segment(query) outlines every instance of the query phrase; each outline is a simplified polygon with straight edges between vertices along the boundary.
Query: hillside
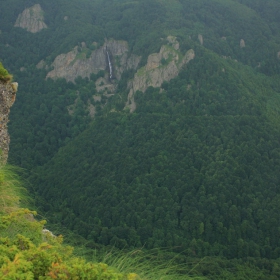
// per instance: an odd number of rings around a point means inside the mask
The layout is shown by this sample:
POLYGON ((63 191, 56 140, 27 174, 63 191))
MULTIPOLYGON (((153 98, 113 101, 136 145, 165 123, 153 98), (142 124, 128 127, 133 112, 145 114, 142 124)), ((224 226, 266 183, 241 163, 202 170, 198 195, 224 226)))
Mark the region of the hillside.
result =
POLYGON ((93 247, 103 245, 124 248, 144 247, 148 249, 164 247, 193 258, 209 256, 232 258, 276 259, 280 257, 278 217, 280 201, 279 185, 280 149, 279 143, 280 65, 280 1, 226 0, 171 0, 135 1, 115 0, 27 1, 11 0, 9 6, 0 10, 0 56, 20 85, 17 101, 11 112, 10 132, 11 140, 9 161, 26 169, 31 191, 39 209, 50 220, 50 227, 64 227, 86 238, 93 247))
MULTIPOLYGON (((277 262, 270 262, 275 268, 271 273, 267 268, 259 269, 257 263, 247 263, 243 264, 238 261, 210 260, 205 261, 197 260, 179 265, 175 263, 183 256, 177 255, 169 255, 160 251, 147 252, 143 250, 123 251, 119 252, 111 249, 103 252, 95 250, 95 255, 88 257, 89 261, 77 256, 76 250, 73 253, 73 248, 62 243, 63 237, 54 235, 45 228, 45 221, 36 221, 36 212, 22 207, 22 203, 31 202, 28 198, 18 175, 18 168, 0 165, 0 192, 1 196, 0 211, 0 277, 4 280, 16 279, 20 278, 27 279, 92 279, 125 280, 156 279, 189 280, 194 279, 198 280, 217 279, 241 279, 245 274, 252 279, 275 279, 274 276, 278 275, 277 262), (206 273, 210 277, 203 277, 206 273)), ((262 265, 266 263, 259 261, 262 265)))
POLYGON ((52 232, 44 228, 45 221, 38 221, 34 218, 37 212, 20 207, 20 202, 26 200, 23 189, 15 168, 1 165, 0 168, 0 192, 1 196, 0 211, 0 276, 2 280, 19 279, 92 279, 103 280, 101 279, 117 280, 156 279, 153 277, 164 279, 196 279, 192 277, 181 275, 165 265, 165 269, 156 265, 151 270, 148 265, 147 261, 141 261, 143 265, 136 264, 140 262, 140 258, 136 259, 129 255, 116 255, 106 260, 111 262, 111 266, 100 262, 88 262, 84 259, 73 255, 73 248, 62 244, 63 236, 54 236, 52 232), (133 265, 138 274, 129 272, 133 265))
POLYGON ((270 103, 277 95, 269 84, 265 84, 262 75, 254 74, 247 76, 247 69, 205 53, 200 63, 194 60, 172 82, 164 84, 164 90, 161 94, 157 89, 149 88, 144 95, 139 92, 135 98, 138 107, 133 115, 126 112, 112 112, 98 118, 78 137, 58 152, 50 162, 36 171, 40 176, 33 175, 38 186, 38 194, 46 199, 45 210, 50 211, 52 221, 61 223, 97 243, 108 244, 119 246, 176 247, 180 250, 189 250, 189 254, 202 256, 221 254, 228 257, 278 257, 278 227, 276 222, 278 213, 279 197, 277 190, 279 160, 278 129, 272 109, 263 110, 263 106, 270 103), (240 80, 238 84, 230 83, 237 72, 240 80), (203 68, 207 59, 213 70, 203 68), (252 85, 254 90, 253 97, 250 90, 252 85))
POLYGON ((0 277, 2 280, 21 279, 83 279, 110 280, 171 279, 207 279, 203 277, 196 277, 194 273, 190 276, 186 267, 183 269, 173 260, 166 262, 159 253, 148 253, 137 249, 130 252, 121 252, 113 249, 102 252, 101 249, 93 255, 89 256, 90 262, 87 262, 85 258, 81 257, 77 257, 77 247, 74 254, 72 247, 62 244, 63 239, 62 235, 56 236, 50 231, 44 227, 46 220, 36 220, 36 212, 22 207, 30 204, 31 200, 26 191, 19 175, 20 169, 6 164, 7 158, 7 152, 9 148, 9 136, 7 132, 7 124, 9 117, 10 108, 15 99, 18 83, 11 83, 12 77, 0 62, 0 89, 1 87, 0 104, 0 126, 1 130, 0 139, 0 198, 0 277))

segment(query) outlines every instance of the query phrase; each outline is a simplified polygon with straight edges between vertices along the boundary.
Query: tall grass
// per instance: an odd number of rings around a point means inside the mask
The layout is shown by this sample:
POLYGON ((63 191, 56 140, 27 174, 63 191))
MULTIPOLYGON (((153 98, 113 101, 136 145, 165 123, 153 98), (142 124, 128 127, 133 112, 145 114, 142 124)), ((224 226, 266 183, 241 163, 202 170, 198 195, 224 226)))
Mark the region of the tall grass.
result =
POLYGON ((11 213, 9 212, 15 211, 19 206, 21 201, 26 203, 28 201, 27 196, 18 175, 20 169, 9 165, 0 166, 0 214, 11 213))
POLYGON ((190 269, 188 265, 179 265, 176 260, 176 255, 167 260, 162 258, 162 254, 158 253, 162 251, 149 251, 149 252, 139 249, 138 249, 128 252, 113 250, 104 253, 100 255, 95 255, 93 261, 105 263, 114 268, 121 273, 128 274, 132 272, 138 276, 134 279, 149 280, 195 280, 202 280, 207 278, 196 276, 192 276, 190 275, 194 268, 190 269))

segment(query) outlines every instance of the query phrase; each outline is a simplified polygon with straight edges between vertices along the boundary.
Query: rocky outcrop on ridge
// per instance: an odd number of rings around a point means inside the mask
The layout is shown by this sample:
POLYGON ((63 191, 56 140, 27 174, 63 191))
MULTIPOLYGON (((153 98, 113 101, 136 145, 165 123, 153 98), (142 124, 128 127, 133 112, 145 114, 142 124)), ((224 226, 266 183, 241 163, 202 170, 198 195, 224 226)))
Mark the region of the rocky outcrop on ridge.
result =
POLYGON ((18 84, 16 83, 4 83, 0 81, 0 164, 5 164, 7 160, 8 156, 9 146, 10 140, 7 128, 8 118, 10 112, 10 108, 13 104, 15 100, 16 96, 16 93, 18 84))
POLYGON ((179 44, 175 37, 171 36, 167 36, 168 44, 161 47, 160 52, 149 55, 146 65, 138 70, 134 77, 134 79, 129 83, 128 87, 130 90, 128 97, 128 100, 126 105, 132 113, 136 109, 136 105, 134 101, 134 92, 139 91, 145 92, 149 86, 156 87, 160 87, 164 81, 169 81, 174 78, 178 75, 181 68, 191 60, 194 59, 195 55, 194 51, 191 48, 184 56, 179 50, 179 44))
POLYGON ((136 69, 139 63, 141 58, 135 55, 130 55, 128 51, 128 46, 127 42, 123 41, 110 40, 105 42, 103 46, 91 52, 83 43, 83 47, 76 47, 71 51, 65 54, 58 55, 52 64, 53 70, 47 74, 46 78, 50 78, 54 79, 59 78, 64 78, 68 81, 74 82, 77 77, 80 76, 84 78, 88 77, 89 78, 92 73, 97 74, 99 71, 108 69, 106 53, 106 48, 110 53, 113 64, 114 72, 114 76, 118 81, 121 77, 122 73, 126 70, 132 69, 136 69))
POLYGON ((23 28, 32 33, 36 33, 47 27, 47 26, 44 21, 43 11, 40 5, 39 4, 35 4, 35 5, 29 8, 26 8, 18 17, 14 26, 17 27, 23 28))

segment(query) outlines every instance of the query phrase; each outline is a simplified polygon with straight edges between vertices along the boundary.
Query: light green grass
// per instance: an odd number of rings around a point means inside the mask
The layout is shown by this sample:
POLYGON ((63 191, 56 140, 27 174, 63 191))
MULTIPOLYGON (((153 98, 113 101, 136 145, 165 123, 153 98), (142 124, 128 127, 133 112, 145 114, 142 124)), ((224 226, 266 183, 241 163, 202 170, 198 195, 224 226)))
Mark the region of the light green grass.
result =
POLYGON ((111 250, 95 256, 93 261, 106 263, 111 267, 122 273, 127 274, 132 272, 138 275, 139 278, 135 279, 148 280, 189 280, 193 279, 200 280, 206 279, 208 278, 200 277, 190 276, 190 274, 194 268, 190 270, 188 266, 180 265, 176 263, 176 255, 167 260, 162 258, 162 254, 159 253, 162 251, 149 251, 149 252, 139 249, 128 252, 111 250))
POLYGON ((6 69, 4 67, 0 61, 0 81, 5 82, 5 83, 11 81, 12 79, 12 75, 10 75, 6 69))
POLYGON ((19 207, 20 202, 22 202, 26 203, 28 200, 24 189, 18 175, 20 169, 9 165, 1 166, 0 164, 0 195, 1 193, 0 200, 0 213, 4 213, 13 211, 14 209, 19 207))

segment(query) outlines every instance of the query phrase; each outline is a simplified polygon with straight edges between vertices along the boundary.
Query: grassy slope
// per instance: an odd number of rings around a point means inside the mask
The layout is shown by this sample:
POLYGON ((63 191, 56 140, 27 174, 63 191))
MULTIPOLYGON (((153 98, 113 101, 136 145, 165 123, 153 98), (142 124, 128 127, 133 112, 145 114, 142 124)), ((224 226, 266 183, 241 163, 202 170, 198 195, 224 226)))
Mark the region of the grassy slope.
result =
POLYGON ((106 253, 102 263, 98 262, 94 263, 85 262, 82 258, 75 257, 72 253, 72 249, 65 245, 61 245, 62 237, 53 237, 50 233, 42 234, 45 221, 38 222, 32 217, 37 213, 19 207, 19 201, 23 199, 21 183, 15 169, 9 166, 2 166, 0 169, 0 192, 1 196, 0 211, 0 275, 1 279, 16 279, 20 278, 29 279, 37 278, 44 279, 84 279, 132 280, 141 279, 187 279, 201 279, 178 274, 178 266, 174 265, 170 262, 160 264, 154 260, 148 260, 148 256, 135 257, 136 252, 114 255, 110 252, 106 253), (109 263, 109 267, 104 262, 109 263), (130 273, 133 269, 134 273, 130 273))

